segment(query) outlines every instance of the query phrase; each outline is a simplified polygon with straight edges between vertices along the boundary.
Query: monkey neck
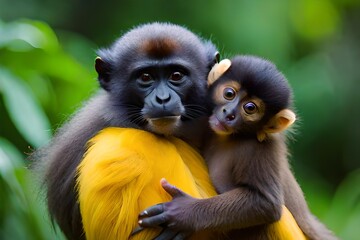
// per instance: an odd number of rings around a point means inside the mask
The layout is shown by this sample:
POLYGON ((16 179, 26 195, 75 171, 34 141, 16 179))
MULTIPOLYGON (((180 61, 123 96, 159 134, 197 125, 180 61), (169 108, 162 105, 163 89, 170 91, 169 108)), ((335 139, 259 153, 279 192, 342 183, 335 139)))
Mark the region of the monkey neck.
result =
POLYGON ((266 144, 274 142, 275 142, 279 141, 277 140, 284 141, 285 143, 286 137, 284 133, 272 133, 266 134, 265 138, 264 138, 260 141, 257 133, 245 132, 237 132, 230 135, 222 137, 223 136, 218 136, 219 141, 222 138, 235 141, 248 141, 250 140, 255 141, 260 144, 262 143, 266 144))
POLYGON ((257 139, 257 133, 248 131, 238 131, 228 136, 231 138, 236 139, 248 139, 246 140, 253 139, 257 139))

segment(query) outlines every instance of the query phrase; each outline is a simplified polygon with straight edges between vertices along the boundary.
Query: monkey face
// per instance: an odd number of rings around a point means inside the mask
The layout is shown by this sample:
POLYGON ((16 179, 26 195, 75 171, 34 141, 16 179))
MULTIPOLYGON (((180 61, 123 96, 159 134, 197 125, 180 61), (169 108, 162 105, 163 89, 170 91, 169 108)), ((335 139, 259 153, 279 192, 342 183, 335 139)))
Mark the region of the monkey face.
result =
POLYGON ((220 84, 217 84, 213 90, 213 99, 215 106, 212 115, 209 120, 210 126, 217 134, 226 135, 241 132, 245 133, 248 132, 256 132, 256 129, 263 117, 265 112, 265 106, 262 100, 254 96, 250 96, 241 86, 239 82, 231 80, 222 80, 220 84))
MULTIPOLYGON (((185 29, 175 25, 159 24, 155 23, 139 27, 129 32, 122 37, 109 49, 99 51, 100 58, 96 60, 96 69, 99 75, 99 81, 102 88, 106 90, 115 106, 112 110, 116 116, 112 119, 124 119, 123 122, 130 122, 134 127, 148 130, 158 134, 171 135, 177 130, 181 131, 183 121, 194 119, 208 114, 206 95, 206 78, 211 66, 215 63, 214 59, 217 52, 214 46, 210 43, 201 41, 197 36, 185 29)), ((118 125, 124 126, 120 121, 118 125)))
POLYGON ((244 136, 256 136, 260 142, 264 140, 270 134, 281 132, 293 124, 296 118, 295 114, 288 108, 291 104, 291 89, 285 77, 277 69, 275 65, 270 62, 260 58, 252 56, 236 56, 231 60, 231 64, 226 64, 226 62, 214 69, 213 74, 209 77, 210 89, 214 107, 213 114, 210 118, 210 126, 217 134, 227 134, 238 133, 244 136), (223 72, 221 66, 225 67, 223 72), (219 70, 221 74, 216 74, 219 70))
POLYGON ((186 109, 183 102, 182 96, 187 93, 190 87, 194 85, 190 77, 188 68, 179 65, 175 66, 169 66, 165 64, 159 72, 159 66, 163 64, 158 63, 155 65, 140 69, 137 74, 136 72, 137 91, 142 93, 143 99, 143 106, 141 109, 141 114, 148 124, 149 129, 157 133, 160 133, 168 135, 172 133, 181 123, 181 117, 186 115, 186 109))

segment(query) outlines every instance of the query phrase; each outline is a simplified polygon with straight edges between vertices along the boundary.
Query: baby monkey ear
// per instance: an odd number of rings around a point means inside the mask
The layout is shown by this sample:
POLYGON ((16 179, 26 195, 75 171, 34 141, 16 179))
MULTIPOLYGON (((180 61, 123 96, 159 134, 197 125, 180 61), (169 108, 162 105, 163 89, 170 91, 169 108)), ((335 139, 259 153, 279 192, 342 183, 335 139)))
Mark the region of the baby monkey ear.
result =
POLYGON ((285 130, 289 127, 295 122, 296 118, 296 116, 294 112, 288 109, 285 109, 281 111, 274 116, 265 127, 265 131, 268 133, 275 133, 280 132, 285 130))
POLYGON ((213 66, 213 67, 209 73, 208 78, 208 86, 212 85, 225 71, 231 66, 231 61, 228 59, 223 59, 223 60, 213 66))
POLYGON ((294 112, 288 109, 284 109, 278 113, 272 118, 269 121, 265 126, 263 130, 258 133, 257 136, 258 139, 261 143, 267 136, 267 134, 276 133, 282 132, 292 125, 295 121, 296 120, 296 116, 294 112))

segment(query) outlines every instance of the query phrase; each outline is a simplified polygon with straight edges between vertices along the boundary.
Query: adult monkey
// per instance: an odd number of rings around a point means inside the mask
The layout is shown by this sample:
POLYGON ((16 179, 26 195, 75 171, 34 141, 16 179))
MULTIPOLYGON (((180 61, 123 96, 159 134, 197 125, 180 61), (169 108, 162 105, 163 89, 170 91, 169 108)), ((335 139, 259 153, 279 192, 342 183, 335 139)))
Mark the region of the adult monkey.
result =
MULTIPOLYGON (((154 23, 140 26, 129 31, 116 41, 110 48, 99 50, 95 65, 101 89, 97 95, 90 99, 58 132, 49 145, 39 150, 32 157, 39 160, 39 167, 44 174, 48 207, 52 218, 57 222, 68 239, 116 239, 128 238, 124 235, 96 236, 84 234, 82 222, 85 218, 80 214, 79 201, 79 195, 76 188, 77 178, 77 169, 87 148, 87 142, 100 131, 108 127, 117 127, 141 129, 162 135, 179 137, 192 145, 196 146, 201 136, 202 116, 206 122, 206 81, 207 75, 217 56, 217 50, 210 41, 204 41, 183 27, 165 23, 154 23)), ((212 189, 208 179, 205 166, 196 152, 183 142, 176 140, 169 142, 164 138, 155 136, 143 131, 140 138, 149 146, 155 140, 173 150, 171 154, 181 159, 179 152, 188 159, 197 158, 200 163, 193 168, 202 168, 196 176, 187 170, 189 176, 193 176, 191 188, 200 196, 211 194, 212 189), (207 190, 198 189, 198 186, 207 186, 207 190)), ((92 169, 86 168, 92 165, 88 164, 78 172, 83 181, 78 181, 79 191, 85 192, 80 196, 86 196, 86 190, 95 186, 84 179, 92 169)), ((109 139, 109 135, 118 137, 119 129, 108 129, 91 141, 95 149, 88 154, 94 153, 97 148, 97 142, 104 143, 101 137, 109 139)), ((119 138, 127 143, 134 139, 132 131, 127 133, 119 138)), ((114 205, 121 196, 115 196, 114 201, 108 205, 108 209, 114 209, 114 205)), ((109 228, 126 228, 129 236, 132 230, 122 226, 115 226, 110 224, 109 228)), ((140 154, 135 147, 135 151, 130 154, 129 159, 140 154)), ((111 152, 111 147, 99 148, 105 153, 111 152)), ((125 168, 123 174, 131 174, 130 170, 125 168)), ((91 213, 87 214, 82 211, 84 215, 91 217, 91 213)), ((100 199, 89 199, 93 202, 100 199)), ((141 209, 135 213, 136 219, 138 213, 141 209)), ((134 145, 140 144, 135 140, 134 145)), ((105 221, 98 224, 105 225, 105 221)), ((99 201, 98 206, 104 203, 99 201)), ((183 166, 186 170, 189 166, 183 166)), ((81 198, 86 201, 87 197, 81 198)))

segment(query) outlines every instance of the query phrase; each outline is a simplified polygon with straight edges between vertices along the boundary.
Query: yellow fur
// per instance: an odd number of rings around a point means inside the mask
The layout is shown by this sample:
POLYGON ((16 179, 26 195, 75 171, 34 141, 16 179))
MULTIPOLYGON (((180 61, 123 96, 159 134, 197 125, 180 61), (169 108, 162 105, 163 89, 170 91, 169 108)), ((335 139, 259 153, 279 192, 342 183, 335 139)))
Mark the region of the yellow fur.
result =
POLYGON ((284 206, 283 207, 281 219, 277 222, 271 225, 268 229, 269 239, 274 240, 307 240, 307 239, 299 227, 289 210, 284 206))
MULTIPOLYGON (((215 195, 215 191, 211 185, 205 164, 199 154, 180 139, 159 137, 144 131, 132 129, 107 128, 90 141, 91 146, 79 167, 78 185, 80 206, 84 227, 87 239, 126 239, 137 225, 137 215, 144 209, 155 204, 171 200, 170 196, 160 187, 160 179, 164 177, 169 181, 194 197, 202 198, 215 195)), ((159 230, 145 230, 133 237, 133 239, 152 239, 158 234, 159 230)))
MULTIPOLYGON (((171 137, 167 138, 154 135, 143 130, 115 128, 108 128, 102 131, 89 142, 90 147, 78 168, 78 176, 77 183, 81 215, 87 240, 114 240, 128 239, 131 233, 137 226, 137 216, 144 209, 155 204, 171 200, 170 196, 162 189, 159 182, 164 176, 168 181, 194 197, 203 198, 214 196, 216 193, 210 182, 206 166, 201 156, 192 148, 181 140, 171 137)), ((281 221, 272 225, 274 239, 304 239, 303 235, 292 216, 285 207, 281 221)), ((130 239, 152 239, 159 233, 159 229, 147 229, 135 235, 130 239)))

